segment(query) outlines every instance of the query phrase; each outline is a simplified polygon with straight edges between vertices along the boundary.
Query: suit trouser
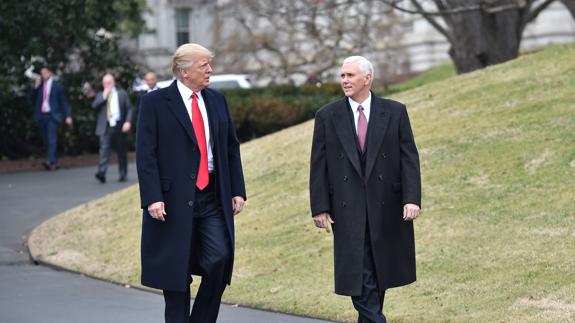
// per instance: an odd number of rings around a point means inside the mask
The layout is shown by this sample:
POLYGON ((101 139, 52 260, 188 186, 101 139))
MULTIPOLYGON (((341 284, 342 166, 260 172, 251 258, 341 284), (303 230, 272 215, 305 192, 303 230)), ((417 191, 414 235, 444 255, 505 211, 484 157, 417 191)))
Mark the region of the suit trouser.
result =
POLYGON ((362 280, 362 294, 359 296, 352 296, 352 302, 358 313, 358 323, 387 323, 386 319, 383 313, 383 306, 385 291, 380 291, 377 280, 373 258, 373 255, 371 246, 368 222, 366 220, 366 230, 364 244, 364 254, 362 280))
POLYGON ((100 135, 100 145, 99 158, 98 173, 105 175, 107 170, 111 151, 112 148, 116 151, 118 159, 119 171, 119 178, 125 178, 127 174, 127 152, 125 146, 125 136, 122 132, 121 125, 117 125, 113 128, 108 126, 104 134, 100 135))
POLYGON ((182 292, 163 290, 166 308, 165 309, 165 323, 205 323, 216 322, 218 315, 222 295, 225 289, 227 280, 226 271, 231 259, 231 250, 228 232, 221 206, 215 190, 214 177, 210 175, 210 184, 202 191, 196 190, 196 200, 194 204, 194 218, 191 247, 191 254, 194 258, 189 261, 195 261, 202 273, 202 279, 190 315, 190 293, 189 286, 187 292, 182 292))
POLYGON ((53 164, 57 164, 57 136, 58 122, 53 119, 49 113, 41 113, 39 120, 40 129, 43 141, 47 148, 47 159, 49 163, 53 164))

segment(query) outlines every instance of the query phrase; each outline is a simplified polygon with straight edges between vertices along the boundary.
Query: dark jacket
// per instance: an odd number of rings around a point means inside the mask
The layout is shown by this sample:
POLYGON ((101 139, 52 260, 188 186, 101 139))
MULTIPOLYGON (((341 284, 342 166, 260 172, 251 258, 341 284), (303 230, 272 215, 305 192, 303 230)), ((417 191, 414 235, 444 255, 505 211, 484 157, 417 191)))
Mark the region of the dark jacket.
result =
POLYGON ((416 278, 413 222, 403 221, 403 205, 407 203, 421 204, 421 195, 419 158, 405 106, 398 102, 377 97, 372 94, 371 109, 366 142, 366 149, 363 166, 347 98, 333 102, 320 109, 316 115, 312 146, 310 172, 310 197, 312 216, 327 211, 335 222, 333 226, 334 242, 335 292, 344 295, 361 295, 364 237, 368 219, 373 254, 380 290, 412 283, 416 278))
MULTIPOLYGON (((105 134, 108 122, 107 115, 107 99, 103 97, 103 92, 98 92, 92 104, 92 108, 98 109, 98 118, 96 126, 95 134, 99 136, 105 134)), ((132 122, 132 107, 128 93, 124 90, 116 87, 119 103, 120 115, 120 119, 117 124, 118 126, 122 126, 124 122, 132 122)))
MULTIPOLYGON (((142 285, 167 290, 185 291, 188 284, 188 263, 191 263, 194 274, 201 274, 194 259, 190 259, 190 242, 192 238, 192 217, 195 198, 195 186, 200 154, 190 118, 175 82, 168 87, 148 93, 141 98, 137 134, 136 157, 143 217, 141 251, 142 263, 142 285), (148 214, 147 205, 160 201, 164 201, 167 215, 165 222, 155 220, 148 214)), ((246 197, 239 144, 225 98, 220 92, 206 88, 201 93, 206 105, 211 134, 217 189, 230 238, 232 254, 234 243, 234 226, 232 206, 232 197, 239 196, 246 197)), ((231 281, 233 260, 227 268, 227 284, 231 281)))
MULTIPOLYGON (((63 87, 59 81, 52 79, 52 85, 50 91, 49 101, 50 109, 50 115, 56 122, 60 123, 65 118, 71 116, 71 111, 69 103, 65 95, 63 87)), ((41 113, 42 102, 44 82, 38 87, 32 90, 31 94, 34 104, 34 121, 38 121, 40 117, 41 113)))

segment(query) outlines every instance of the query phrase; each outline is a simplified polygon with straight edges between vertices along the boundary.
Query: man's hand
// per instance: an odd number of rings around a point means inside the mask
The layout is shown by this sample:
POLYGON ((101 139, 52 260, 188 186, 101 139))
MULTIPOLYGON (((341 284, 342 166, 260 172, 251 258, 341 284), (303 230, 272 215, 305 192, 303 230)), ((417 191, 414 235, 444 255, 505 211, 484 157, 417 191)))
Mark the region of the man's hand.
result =
POLYGON ((42 83, 42 79, 43 78, 39 77, 35 79, 35 88, 38 88, 42 83))
POLYGON ((419 206, 415 204, 409 203, 404 205, 403 212, 403 219, 406 221, 410 221, 414 220, 419 216, 420 210, 419 206))
POLYGON ((73 123, 73 121, 71 117, 69 115, 67 118, 66 116, 65 123, 70 127, 72 127, 73 123))
POLYGON ((243 210, 244 204, 245 203, 243 197, 239 196, 235 196, 237 197, 233 197, 232 201, 233 213, 234 216, 238 214, 243 210))
POLYGON ((155 219, 160 221, 165 222, 165 215, 166 215, 164 202, 157 202, 150 204, 147 209, 151 217, 155 219))
POLYGON ((108 98, 108 94, 109 96, 111 92, 113 88, 114 87, 107 87, 103 88, 103 94, 104 98, 108 98))
POLYGON ((331 224, 335 223, 330 216, 329 213, 321 213, 313 217, 314 225, 315 223, 316 227, 325 229, 328 233, 331 232, 331 224))
POLYGON ((122 132, 124 133, 128 133, 130 131, 131 127, 131 123, 129 122, 124 122, 124 124, 122 126, 122 132))

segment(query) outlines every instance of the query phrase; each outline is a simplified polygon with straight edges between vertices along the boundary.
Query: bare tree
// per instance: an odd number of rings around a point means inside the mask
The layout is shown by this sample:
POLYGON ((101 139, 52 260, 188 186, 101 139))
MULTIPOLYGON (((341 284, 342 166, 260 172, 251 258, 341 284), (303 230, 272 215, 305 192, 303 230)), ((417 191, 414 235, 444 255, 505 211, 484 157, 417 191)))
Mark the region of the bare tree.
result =
MULTIPOLYGON (((458 73, 463 73, 486 67, 486 66, 507 61, 517 57, 523 32, 527 24, 532 21, 555 0, 434 0, 430 1, 420 0, 379 0, 384 3, 403 12, 421 15, 440 33, 447 39, 450 44, 449 54, 456 67, 458 73)), ((563 0, 568 3, 574 0, 563 0)))
POLYGON ((332 77, 342 58, 350 55, 381 52, 389 49, 391 43, 400 41, 402 26, 399 15, 388 6, 377 0, 351 1, 323 0, 295 0, 291 1, 271 0, 238 0, 229 2, 220 8, 218 20, 220 37, 215 44, 217 65, 225 67, 227 72, 244 72, 253 73, 262 78, 268 78, 272 82, 292 82, 297 78, 323 78, 332 77), (234 30, 226 30, 226 26, 235 26, 234 30), (233 23, 225 24, 232 19, 233 23))

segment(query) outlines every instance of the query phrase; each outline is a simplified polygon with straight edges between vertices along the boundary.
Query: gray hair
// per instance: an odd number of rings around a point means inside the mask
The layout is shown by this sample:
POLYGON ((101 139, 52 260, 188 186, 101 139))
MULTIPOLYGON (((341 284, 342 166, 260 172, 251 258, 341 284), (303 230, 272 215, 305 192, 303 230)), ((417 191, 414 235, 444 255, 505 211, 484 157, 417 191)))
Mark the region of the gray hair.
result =
POLYGON ((359 68, 361 72, 365 75, 371 75, 373 81, 374 75, 374 68, 371 62, 364 57, 362 56, 351 56, 344 59, 343 64, 356 62, 359 64, 359 68))

